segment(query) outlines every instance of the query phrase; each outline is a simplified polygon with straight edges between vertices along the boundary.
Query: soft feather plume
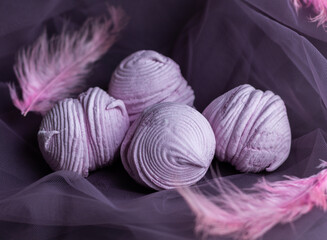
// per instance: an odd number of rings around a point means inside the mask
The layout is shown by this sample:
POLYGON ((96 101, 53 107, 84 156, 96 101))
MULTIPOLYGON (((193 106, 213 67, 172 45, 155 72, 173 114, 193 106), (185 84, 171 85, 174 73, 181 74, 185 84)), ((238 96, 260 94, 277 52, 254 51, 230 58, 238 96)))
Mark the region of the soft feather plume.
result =
POLYGON ((327 22, 327 1, 325 0, 291 0, 297 11, 303 6, 303 4, 307 7, 308 7, 312 6, 313 10, 314 11, 316 15, 315 17, 311 17, 310 20, 313 22, 317 22, 319 27, 320 25, 325 26, 327 22))
POLYGON ((90 65, 99 59, 113 44, 117 40, 118 34, 126 24, 125 15, 122 9, 118 8, 108 7, 111 18, 104 17, 92 18, 87 20, 79 30, 71 33, 67 30, 67 23, 60 34, 48 40, 45 32, 39 37, 33 45, 23 50, 19 51, 16 63, 14 69, 16 75, 22 92, 22 99, 19 99, 16 87, 12 84, 8 84, 13 104, 21 111, 24 116, 30 111, 40 112, 42 114, 46 113, 56 102, 65 98, 70 97, 82 91, 86 75, 90 72, 90 65))
MULTIPOLYGON (((230 182, 217 177, 216 183, 216 187, 220 194, 215 196, 206 196, 198 191, 191 190, 190 188, 182 188, 178 190, 196 215, 196 232, 203 233, 205 237, 209 235, 218 236, 227 236, 235 238, 233 239, 250 240, 257 239, 278 223, 290 223, 307 213, 314 207, 321 207, 325 212, 327 209, 327 197, 326 193, 327 187, 327 169, 324 169, 316 175, 302 179, 286 176, 287 180, 272 182, 268 182, 263 179, 257 183, 247 192, 242 191, 230 182)), ((323 161, 319 167, 327 167, 327 163, 323 161)))

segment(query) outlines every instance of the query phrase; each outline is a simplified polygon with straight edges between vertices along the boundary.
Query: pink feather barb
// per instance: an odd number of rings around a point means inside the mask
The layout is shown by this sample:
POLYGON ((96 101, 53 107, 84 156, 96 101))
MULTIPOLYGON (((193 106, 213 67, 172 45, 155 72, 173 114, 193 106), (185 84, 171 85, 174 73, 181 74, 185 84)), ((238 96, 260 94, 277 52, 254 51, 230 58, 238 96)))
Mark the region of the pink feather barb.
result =
MULTIPOLYGON (((235 239, 246 240, 254 240, 260 237, 277 224, 291 223, 303 215, 307 213, 314 207, 319 207, 326 211, 327 209, 327 169, 323 169, 318 174, 302 179, 294 177, 285 176, 287 180, 273 182, 269 182, 262 179, 246 192, 241 190, 236 186, 230 182, 221 178, 217 178, 215 182, 216 186, 221 195, 209 196, 204 195, 198 191, 191 190, 190 188, 181 188, 177 190, 184 198, 196 216, 196 232, 201 233, 205 236, 228 236, 235 239)), ((320 168, 327 168, 327 162, 321 161, 320 168)))
POLYGON ((90 65, 98 60, 113 44, 117 39, 120 32, 126 24, 126 19, 123 10, 119 8, 109 7, 110 19, 104 16, 96 18, 89 18, 78 31, 73 32, 69 32, 66 23, 61 33, 48 40, 45 30, 33 45, 19 51, 14 70, 20 86, 22 94, 22 99, 19 99, 16 87, 12 83, 8 84, 11 97, 14 105, 19 109, 24 116, 31 111, 37 112, 44 114, 58 101, 68 97, 71 97, 81 92, 84 88, 85 77, 90 71, 90 65))
POLYGON ((327 19, 327 1, 325 0, 291 0, 297 12, 301 7, 305 6, 308 7, 312 6, 314 13, 317 15, 314 17, 310 17, 310 21, 319 23, 318 24, 318 26, 321 26, 326 27, 327 19))

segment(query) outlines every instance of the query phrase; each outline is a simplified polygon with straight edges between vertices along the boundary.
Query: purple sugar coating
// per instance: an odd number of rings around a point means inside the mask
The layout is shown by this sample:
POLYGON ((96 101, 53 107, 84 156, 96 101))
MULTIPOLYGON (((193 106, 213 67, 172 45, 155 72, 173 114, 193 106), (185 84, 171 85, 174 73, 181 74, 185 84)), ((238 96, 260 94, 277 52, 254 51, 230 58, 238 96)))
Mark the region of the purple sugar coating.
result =
POLYGON ((248 172, 258 172, 264 170, 269 171, 273 171, 279 167, 287 158, 289 154, 291 145, 291 132, 286 110, 283 100, 277 95, 269 91, 264 92, 260 90, 256 90, 251 86, 246 84, 235 88, 217 98, 207 106, 203 113, 210 123, 214 131, 216 139, 216 156, 222 161, 229 162, 241 171, 248 172))
POLYGON ((197 111, 193 108, 187 105, 174 103, 164 102, 152 106, 146 109, 132 125, 128 131, 121 147, 121 156, 124 167, 132 178, 133 178, 139 183, 157 190, 174 188, 174 187, 194 184, 204 176, 214 156, 215 148, 215 137, 209 122, 197 111))
POLYGON ((148 50, 142 50, 134 53, 123 60, 113 73, 109 84, 108 93, 115 98, 123 100, 126 106, 131 122, 135 120, 146 108, 156 103, 163 102, 174 102, 181 103, 193 106, 194 98, 194 92, 183 77, 179 67, 173 60, 154 51, 148 50))
POLYGON ((66 99, 56 104, 43 118, 38 135, 39 146, 45 159, 53 170, 68 170, 76 172, 84 176, 88 176, 88 172, 111 163, 129 127, 129 118, 124 104, 121 100, 117 100, 110 96, 104 91, 97 87, 91 88, 87 91, 79 95, 78 99, 66 99))

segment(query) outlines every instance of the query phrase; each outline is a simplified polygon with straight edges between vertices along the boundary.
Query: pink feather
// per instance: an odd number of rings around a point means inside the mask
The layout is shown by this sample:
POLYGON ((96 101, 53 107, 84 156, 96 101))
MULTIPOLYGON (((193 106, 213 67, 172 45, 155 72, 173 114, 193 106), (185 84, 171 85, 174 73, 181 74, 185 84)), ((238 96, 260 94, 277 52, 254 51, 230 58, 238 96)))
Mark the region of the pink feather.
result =
POLYGON ((13 104, 19 109, 24 116, 30 111, 39 112, 44 115, 56 102, 65 98, 70 97, 82 91, 86 75, 90 72, 90 65, 99 59, 113 44, 117 40, 118 34, 125 25, 125 13, 119 8, 108 7, 111 18, 101 17, 88 19, 79 30, 71 33, 67 29, 67 24, 65 25, 61 34, 48 40, 45 32, 39 37, 33 45, 25 49, 20 50, 14 68, 22 93, 22 99, 19 99, 16 87, 12 84, 8 84, 13 104))
POLYGON ((310 20, 313 22, 318 22, 318 26, 323 25, 324 27, 327 22, 327 1, 325 0, 291 0, 297 11, 302 7, 303 7, 303 3, 306 7, 308 7, 312 6, 313 10, 314 11, 316 15, 315 17, 311 17, 310 20))
MULTIPOLYGON (((275 225, 281 223, 290 223, 307 213, 314 207, 321 207, 325 212, 327 209, 327 168, 317 174, 307 178, 302 179, 286 176, 287 180, 272 182, 268 182, 263 179, 257 183, 247 192, 242 191, 230 182, 218 177, 215 182, 220 195, 212 196, 206 196, 198 191, 191 190, 190 188, 182 188, 178 190, 184 198, 196 216, 196 232, 201 232, 206 236, 210 235, 215 236, 227 236, 242 240, 252 240, 260 237, 275 225)), ((327 167, 327 163, 323 161, 319 167, 327 167)))

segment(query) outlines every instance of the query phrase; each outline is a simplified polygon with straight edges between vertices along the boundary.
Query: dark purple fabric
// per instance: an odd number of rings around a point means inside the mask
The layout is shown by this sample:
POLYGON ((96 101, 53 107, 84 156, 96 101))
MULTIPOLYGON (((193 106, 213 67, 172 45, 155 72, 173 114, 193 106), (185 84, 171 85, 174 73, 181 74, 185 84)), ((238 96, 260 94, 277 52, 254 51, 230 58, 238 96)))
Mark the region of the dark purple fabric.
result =
MULTIPOLYGON (((13 107, 5 82, 16 81, 12 68, 17 49, 34 41, 46 26, 50 35, 60 31, 64 19, 70 19, 72 28, 77 28, 89 16, 95 16, 105 12, 105 3, 122 5, 131 20, 119 41, 97 64, 87 80, 89 86, 98 86, 106 90, 112 72, 122 59, 137 50, 152 49, 171 57, 180 64, 183 74, 195 91, 197 108, 202 111, 209 102, 226 91, 243 83, 248 83, 263 90, 269 89, 280 95, 286 104, 292 130, 292 150, 289 158, 275 173, 241 174, 227 164, 212 163, 215 168, 218 164, 221 174, 241 187, 250 187, 260 176, 265 176, 270 180, 280 180, 284 174, 306 177, 317 172, 316 167, 321 159, 327 160, 327 81, 327 33, 307 21, 310 9, 306 9, 296 14, 289 0, 156 0, 119 0, 106 2, 102 0, 54 0, 42 1, 2 0, 0 4, 0 193, 0 239, 199 239, 194 233, 194 216, 182 198, 174 190, 155 192, 138 185, 127 175, 118 158, 115 165, 94 172, 86 179, 65 171, 52 173, 39 152, 36 136, 41 119, 39 115, 30 112, 25 118, 13 107)), ((287 239, 308 240, 323 240, 327 232, 327 217, 321 210, 315 209, 290 225, 277 225, 261 239, 274 240, 287 239)), ((208 190, 209 175, 197 185, 201 190, 208 190)))

